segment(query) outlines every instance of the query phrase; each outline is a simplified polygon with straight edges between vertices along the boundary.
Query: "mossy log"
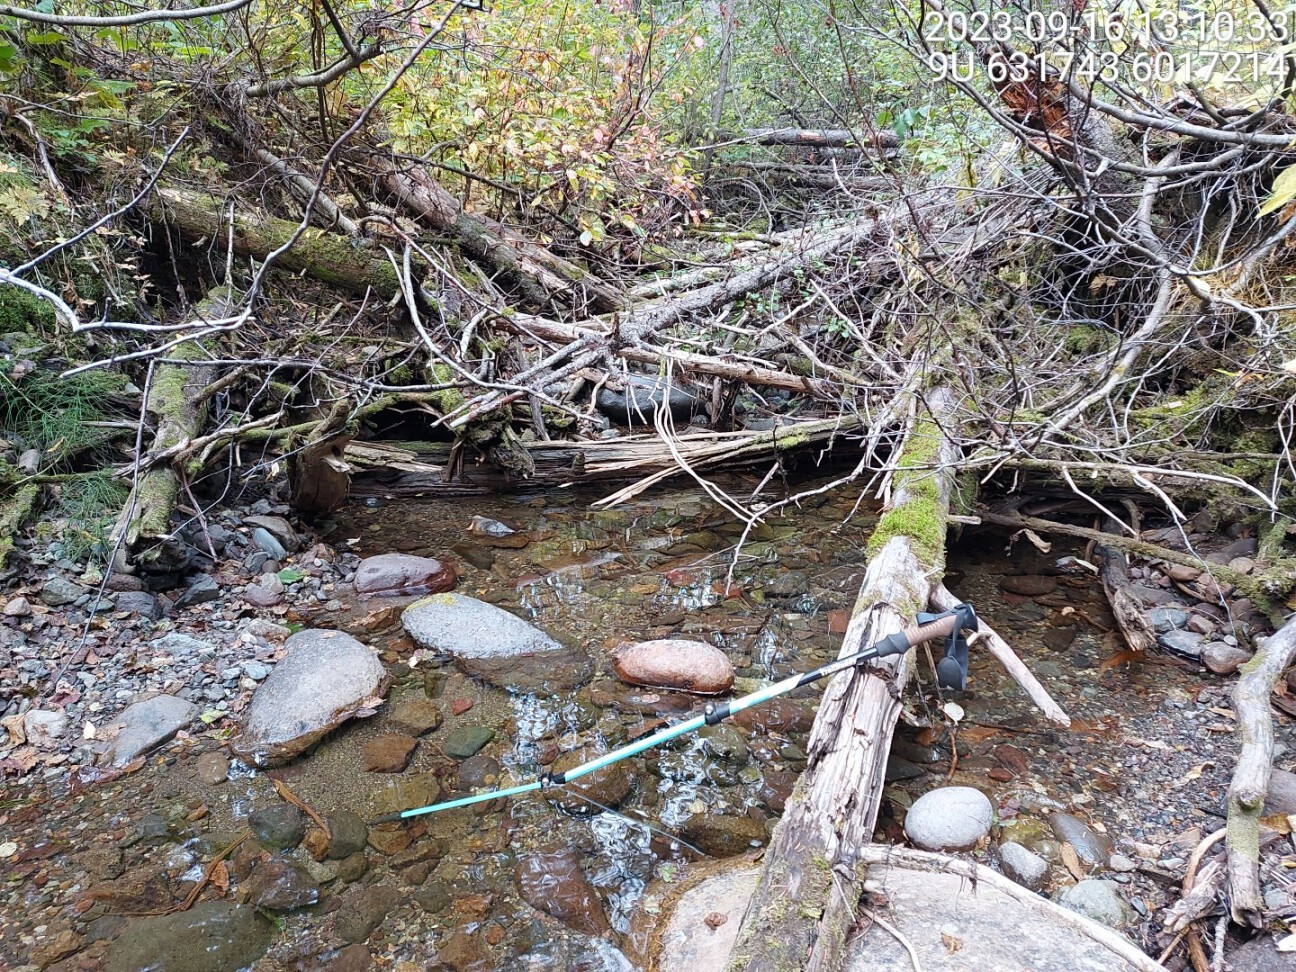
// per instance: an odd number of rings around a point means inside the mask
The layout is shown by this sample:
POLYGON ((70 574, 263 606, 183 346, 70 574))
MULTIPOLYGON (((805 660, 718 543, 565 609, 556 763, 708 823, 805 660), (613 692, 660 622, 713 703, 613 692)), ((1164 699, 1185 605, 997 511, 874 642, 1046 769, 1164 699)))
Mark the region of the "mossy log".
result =
MULTIPOLYGON (((916 665, 911 651, 863 671, 838 674, 825 690, 808 747, 808 761, 765 855, 757 890, 745 915, 727 966, 728 972, 788 972, 792 970, 836 970, 841 964, 848 933, 855 924, 865 870, 859 863, 859 850, 871 841, 882 791, 888 750, 901 705, 901 694, 916 665)), ((917 612, 926 610, 934 587, 943 575, 946 526, 958 455, 955 445, 941 432, 953 407, 953 395, 941 388, 925 397, 931 413, 918 416, 900 448, 890 509, 881 517, 869 548, 869 563, 840 654, 851 654, 912 623, 917 612)))
MULTIPOLYGON (((230 241, 236 254, 261 260, 287 242, 298 228, 298 222, 278 218, 262 212, 233 208, 218 198, 194 190, 169 187, 158 190, 150 199, 145 213, 149 219, 175 228, 185 239, 210 239, 218 248, 230 241)), ((370 291, 386 300, 401 292, 397 271, 383 251, 356 239, 309 227, 290 250, 277 259, 275 266, 287 272, 301 273, 358 294, 370 291)))
MULTIPOLYGON (((201 340, 178 345, 168 352, 168 359, 194 364, 164 362, 157 365, 147 391, 145 410, 156 422, 153 442, 141 460, 173 450, 198 436, 203 430, 208 412, 208 399, 201 394, 215 379, 216 367, 200 363, 210 356, 201 340)), ((150 466, 136 478, 130 495, 117 520, 112 538, 117 553, 115 567, 121 567, 131 560, 147 561, 156 560, 162 548, 157 542, 170 537, 170 521, 181 487, 180 473, 173 461, 164 460, 150 466)), ((238 299, 228 288, 213 290, 194 310, 193 317, 215 319, 231 316, 238 306, 238 299)))
POLYGON ((14 541, 27 521, 33 516, 41 490, 39 486, 33 483, 25 483, 19 485, 0 502, 0 568, 4 567, 14 548, 14 541))
POLYGON ((389 169, 382 177, 383 186, 404 208, 431 228, 452 237, 466 255, 504 276, 507 283, 516 288, 527 302, 543 308, 557 300, 580 309, 607 312, 623 309, 628 304, 620 292, 582 268, 526 240, 500 223, 464 211, 457 200, 422 167, 415 166, 405 170, 389 169))

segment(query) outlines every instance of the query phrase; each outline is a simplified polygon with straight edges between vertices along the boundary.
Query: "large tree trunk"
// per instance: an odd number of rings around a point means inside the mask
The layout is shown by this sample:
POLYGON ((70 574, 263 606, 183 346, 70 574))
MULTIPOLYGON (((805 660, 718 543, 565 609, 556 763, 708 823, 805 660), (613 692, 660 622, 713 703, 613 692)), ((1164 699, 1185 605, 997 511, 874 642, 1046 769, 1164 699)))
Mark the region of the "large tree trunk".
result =
MULTIPOLYGON (((913 652, 890 658, 865 672, 838 674, 825 691, 810 740, 808 762, 765 855, 757 890, 746 914, 727 967, 730 972, 786 972, 799 969, 827 970, 839 968, 847 934, 854 924, 864 872, 858 861, 858 850, 871 841, 883 786, 885 766, 903 689, 914 670, 913 652)), ((927 607, 934 585, 943 574, 946 525, 958 451, 941 430, 953 406, 953 395, 941 388, 927 397, 932 413, 919 415, 901 447, 890 509, 881 517, 869 546, 869 564, 840 653, 850 654, 908 625, 927 607)))

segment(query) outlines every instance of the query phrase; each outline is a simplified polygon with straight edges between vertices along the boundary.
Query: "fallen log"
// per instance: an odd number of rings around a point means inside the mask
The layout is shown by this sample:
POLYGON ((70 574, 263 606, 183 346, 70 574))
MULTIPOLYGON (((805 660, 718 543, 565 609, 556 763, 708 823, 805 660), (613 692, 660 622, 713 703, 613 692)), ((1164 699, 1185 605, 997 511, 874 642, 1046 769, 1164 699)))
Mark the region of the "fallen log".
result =
MULTIPOLYGON (((197 191, 175 187, 161 188, 149 198, 145 211, 147 219, 173 227, 185 238, 191 240, 210 240, 216 248, 230 244, 237 255, 261 259, 287 242, 298 229, 298 222, 281 219, 259 211, 242 211, 213 196, 197 191)), ((304 232, 293 247, 277 259, 275 267, 290 273, 302 273, 360 295, 370 291, 387 300, 401 291, 397 271, 383 252, 356 239, 310 227, 304 232)))
MULTIPOLYGON (((494 463, 468 464, 451 476, 452 443, 418 442, 350 441, 341 456, 353 472, 352 495, 481 495, 518 486, 520 482, 494 463)), ((639 480, 630 487, 596 502, 598 506, 610 506, 636 495, 648 486, 684 472, 670 450, 655 433, 604 440, 566 441, 530 441, 517 444, 529 454, 535 470, 524 484, 561 486, 578 482, 639 480)), ((690 467, 705 469, 739 469, 820 445, 859 426, 858 419, 847 417, 793 423, 762 431, 685 433, 675 437, 675 447, 690 467)))
POLYGON ((390 168, 381 175, 382 185, 404 208, 431 228, 454 239, 466 255, 499 273, 533 305, 542 308, 559 299, 579 309, 607 312, 623 309, 627 302, 621 292, 582 268, 526 240, 499 222, 465 212, 456 198, 419 165, 402 170, 390 168))
POLYGON ((1277 680, 1296 657, 1296 617, 1261 644, 1254 658, 1244 666, 1233 693, 1241 750, 1228 792, 1226 847, 1230 914, 1235 923, 1256 928, 1264 927, 1264 904, 1260 893, 1259 870, 1260 820, 1269 785, 1275 742, 1270 708, 1272 691, 1277 680))
MULTIPOLYGON (((158 363, 146 391, 145 412, 156 419, 156 432, 147 453, 139 457, 142 465, 152 456, 173 450, 198 436, 203 430, 208 412, 208 400, 202 393, 215 379, 216 367, 200 363, 210 356, 202 340, 178 345, 167 353, 169 360, 158 363)), ((182 482, 177 465, 169 460, 151 464, 135 478, 130 494, 118 517, 111 536, 112 549, 117 550, 115 568, 124 567, 130 560, 153 561, 160 557, 163 547, 157 542, 171 538, 170 518, 176 504, 182 482)), ((227 287, 214 289, 194 310, 193 319, 220 319, 234 314, 239 302, 227 287)))
MULTIPOLYGON (((765 854, 757 889, 744 917, 728 962, 728 972, 786 972, 801 969, 823 971, 840 968, 848 934, 855 924, 865 870, 859 865, 859 850, 871 841, 884 782, 885 765, 904 687, 914 670, 913 653, 904 653, 862 672, 836 675, 824 693, 808 747, 808 761, 765 854)), ((958 452, 942 430, 954 405, 951 392, 940 388, 926 397, 929 413, 919 414, 900 446, 890 508, 880 518, 869 546, 869 566, 843 642, 842 655, 853 653, 912 622, 916 612, 925 611, 943 571, 947 516, 958 452)))
POLYGON ((885 130, 867 132, 844 129, 818 129, 781 128, 777 129, 749 129, 734 139, 766 146, 796 146, 818 148, 857 148, 863 150, 889 149, 899 147, 899 139, 893 132, 885 130))

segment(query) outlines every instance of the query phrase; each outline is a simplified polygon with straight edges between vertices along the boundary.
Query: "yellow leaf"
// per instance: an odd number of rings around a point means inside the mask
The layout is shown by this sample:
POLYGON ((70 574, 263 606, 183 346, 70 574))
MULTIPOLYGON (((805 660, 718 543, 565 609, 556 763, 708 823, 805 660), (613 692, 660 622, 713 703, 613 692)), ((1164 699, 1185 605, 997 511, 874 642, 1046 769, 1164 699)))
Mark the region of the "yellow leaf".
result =
POLYGON ((1063 863, 1067 869, 1077 881, 1084 879, 1085 873, 1078 856, 1079 855, 1071 843, 1067 842, 1062 844, 1061 849, 1061 854, 1063 863))
POLYGON ((1260 216, 1267 215, 1281 208, 1296 198, 1296 166, 1292 166, 1283 170, 1274 181, 1269 199, 1262 205, 1259 211, 1260 216))

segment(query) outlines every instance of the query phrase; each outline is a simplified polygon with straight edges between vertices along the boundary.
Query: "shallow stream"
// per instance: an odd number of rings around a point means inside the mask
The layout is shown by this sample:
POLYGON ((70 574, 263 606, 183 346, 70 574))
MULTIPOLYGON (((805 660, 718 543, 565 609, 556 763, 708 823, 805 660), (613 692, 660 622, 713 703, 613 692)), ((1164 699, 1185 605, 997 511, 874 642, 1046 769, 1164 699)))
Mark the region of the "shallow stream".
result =
MULTIPOLYGON (((495 603, 590 654, 598 671, 574 692, 517 696, 473 680, 415 650, 396 624, 361 638, 379 647, 395 681, 388 702, 372 718, 352 722, 274 776, 322 815, 350 809, 365 818, 474 789, 527 781, 570 750, 604 751, 697 709, 697 699, 622 685, 611 675, 608 654, 621 643, 669 636, 709 640, 733 661, 743 691, 834 658, 863 573, 863 549, 873 521, 856 490, 822 495, 759 526, 732 563, 740 526, 696 491, 661 492, 614 511, 592 511, 593 495, 557 490, 531 497, 358 503, 324 526, 327 543, 362 555, 400 550, 450 560, 460 572, 458 592, 495 603), (403 774, 363 772, 363 744, 391 730, 385 716, 395 702, 425 695, 438 703, 445 721, 422 739, 403 774), (466 530, 473 514, 505 521, 529 538, 525 547, 490 546, 466 530), (490 729, 492 737, 471 757, 451 758, 442 747, 463 729, 490 729)), ((397 968, 606 970, 638 968, 646 961, 653 916, 635 912, 650 881, 674 881, 700 858, 758 853, 802 766, 818 688, 624 764, 625 775, 598 792, 617 800, 615 812, 568 799, 563 810, 536 796, 433 815, 372 832, 362 860, 314 862, 304 848, 270 853, 245 841, 217 871, 213 886, 237 900, 266 861, 279 856, 302 866, 320 886, 318 905, 283 912, 258 970, 397 968), (593 889, 582 914, 547 915, 531 904, 569 898, 582 880, 593 889)), ((1001 534, 977 533, 951 548, 948 584, 1004 635, 1075 720, 1070 732, 1046 723, 990 657, 974 652, 968 691, 955 697, 966 713, 952 737, 922 661, 923 687, 910 691, 890 768, 878 839, 901 840, 904 811, 916 796, 947 781, 983 788, 998 810, 993 841, 1016 840, 1051 860, 1050 885, 1075 879, 1064 864, 1056 814, 1066 815, 1082 872, 1116 880, 1139 916, 1126 932, 1146 937, 1148 916, 1172 899, 1188 852, 1220 824, 1234 744, 1225 683, 1171 661, 1112 666, 1111 622, 1097 580, 1052 569, 1066 548, 1041 554, 1023 543, 1006 552, 1001 534), (1034 596, 1005 593, 1004 575, 1032 577, 1034 596)), ((116 937, 170 901, 149 902, 149 881, 181 899, 218 851, 239 838, 250 811, 280 802, 269 776, 236 764, 225 782, 203 783, 199 760, 220 747, 229 730, 218 725, 170 744, 130 775, 84 787, 57 773, 13 785, 0 804, 0 841, 18 848, 2 865, 0 967, 130 968, 116 937), (59 934, 79 948, 42 963, 59 934), (136 881, 138 894, 103 895, 136 881)), ((352 599, 340 616, 315 615, 312 624, 354 630, 393 619, 406 600, 352 599)), ((187 970, 222 969, 194 958, 187 970)), ((977 857, 994 862, 994 844, 977 857)))

